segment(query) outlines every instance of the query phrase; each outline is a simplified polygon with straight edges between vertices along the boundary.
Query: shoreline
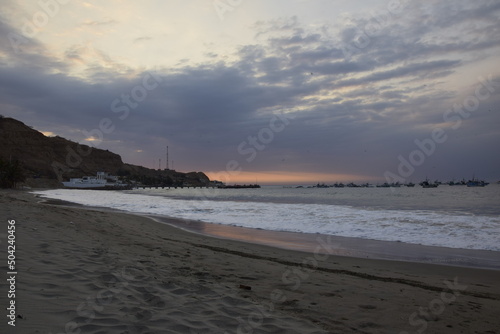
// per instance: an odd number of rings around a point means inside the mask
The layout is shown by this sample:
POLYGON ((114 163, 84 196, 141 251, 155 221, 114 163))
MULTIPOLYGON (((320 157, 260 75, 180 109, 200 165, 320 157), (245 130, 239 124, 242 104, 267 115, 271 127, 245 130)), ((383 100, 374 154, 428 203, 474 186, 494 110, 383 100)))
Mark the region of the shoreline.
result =
MULTIPOLYGON (((163 215, 210 223, 251 228, 317 234, 330 234, 354 238, 364 244, 366 239, 458 249, 485 250, 499 252, 497 236, 498 217, 473 216, 445 211, 441 212, 436 211, 418 210, 407 212, 403 210, 383 210, 364 208, 336 206, 294 205, 268 204, 258 201, 249 203, 245 200, 226 201, 202 201, 183 199, 190 192, 176 195, 176 191, 164 196, 163 192, 143 194, 131 194, 127 192, 104 193, 92 191, 67 191, 36 192, 42 196, 48 196, 92 206, 101 206, 119 209, 134 213, 148 215, 163 215)), ((467 265, 475 265, 476 259, 469 259, 469 255, 445 257, 425 254, 421 256, 412 254, 407 258, 400 257, 398 252, 376 254, 378 258, 441 262, 467 265)), ((350 252, 361 256, 373 252, 373 248, 391 248, 390 244, 383 245, 379 243, 370 248, 350 249, 350 252)), ((485 251, 485 263, 479 263, 480 267, 498 267, 498 263, 491 263, 485 251)), ((409 250, 405 248, 402 253, 409 254, 409 250)), ((275 196, 280 192, 272 192, 275 196)))
POLYGON ((1 220, 15 219, 18 268, 16 301, 18 316, 15 328, 7 327, 6 333, 67 332, 106 333, 187 333, 192 332, 215 333, 360 333, 415 332, 426 327, 428 332, 451 333, 464 332, 495 333, 500 326, 497 311, 500 306, 500 271, 432 264, 345 257, 328 252, 329 241, 322 246, 326 253, 307 253, 196 234, 137 215, 73 206, 64 206, 38 202, 39 198, 29 193, 0 191, 1 220))
POLYGON ((257 229, 187 220, 172 217, 153 215, 141 215, 140 216, 148 217, 160 223, 167 224, 190 232, 212 237, 264 245, 284 249, 314 253, 317 248, 319 242, 327 240, 336 246, 329 249, 329 254, 357 258, 396 261, 433 264, 494 270, 500 270, 500 252, 481 250, 463 249, 422 245, 391 241, 386 241, 319 234, 315 234, 257 229))
POLYGON ((336 245, 330 249, 330 254, 348 257, 432 264, 494 270, 500 270, 500 252, 484 250, 454 248, 415 244, 393 241, 387 241, 320 234, 312 234, 306 233, 257 229, 198 221, 158 215, 137 213, 102 207, 87 206, 72 202, 62 200, 39 197, 36 193, 32 195, 40 199, 42 203, 122 213, 146 217, 159 223, 166 224, 191 232, 211 237, 240 241, 291 250, 313 253, 317 247, 319 240, 328 240, 336 245))

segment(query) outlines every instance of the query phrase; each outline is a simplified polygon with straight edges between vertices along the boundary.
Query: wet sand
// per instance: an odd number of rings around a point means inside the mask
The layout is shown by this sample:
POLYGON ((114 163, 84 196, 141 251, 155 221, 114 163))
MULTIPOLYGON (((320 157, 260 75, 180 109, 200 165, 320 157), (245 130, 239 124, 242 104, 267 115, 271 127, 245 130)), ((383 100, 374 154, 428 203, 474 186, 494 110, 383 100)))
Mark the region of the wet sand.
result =
POLYGON ((449 248, 411 244, 399 242, 371 240, 349 237, 341 237, 326 235, 263 230, 186 220, 157 216, 148 216, 156 221, 174 226, 192 232, 214 237, 235 240, 312 253, 317 251, 325 254, 326 250, 317 246, 323 242, 329 241, 328 254, 371 259, 379 259, 447 265, 500 270, 500 253, 492 251, 449 248))
MULTIPOLYGON (((338 250, 348 246, 331 238, 317 239, 304 252, 233 240, 191 232, 170 226, 182 224, 177 220, 161 219, 169 224, 161 224, 151 219, 123 213, 60 205, 54 202, 41 203, 31 194, 19 191, 0 191, 1 245, 3 255, 6 260, 7 220, 16 220, 16 327, 10 327, 4 314, 0 330, 4 333, 304 333, 499 333, 500 323, 500 271, 420 263, 339 256, 338 250)), ((2 261, 2 271, 7 272, 6 261, 2 261)), ((444 260, 453 254, 442 254, 444 260)))

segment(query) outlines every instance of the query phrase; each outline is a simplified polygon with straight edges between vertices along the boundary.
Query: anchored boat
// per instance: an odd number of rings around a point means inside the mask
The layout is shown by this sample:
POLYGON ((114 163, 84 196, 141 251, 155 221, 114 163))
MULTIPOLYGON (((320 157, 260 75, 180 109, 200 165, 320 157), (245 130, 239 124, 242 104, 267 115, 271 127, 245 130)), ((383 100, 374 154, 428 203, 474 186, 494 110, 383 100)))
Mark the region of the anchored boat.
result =
POLYGON ((72 178, 67 182, 62 182, 66 188, 75 189, 101 190, 106 190, 129 189, 130 185, 120 182, 117 176, 110 175, 105 172, 97 172, 97 176, 85 176, 81 178, 72 178))

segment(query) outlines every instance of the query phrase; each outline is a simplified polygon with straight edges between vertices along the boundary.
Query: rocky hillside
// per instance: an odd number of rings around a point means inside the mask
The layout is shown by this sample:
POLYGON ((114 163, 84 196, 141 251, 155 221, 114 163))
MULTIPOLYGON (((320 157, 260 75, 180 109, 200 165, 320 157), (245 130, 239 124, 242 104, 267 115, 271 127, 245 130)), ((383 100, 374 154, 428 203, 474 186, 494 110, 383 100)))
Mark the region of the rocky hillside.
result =
POLYGON ((99 171, 105 171, 115 175, 120 175, 132 179, 140 180, 144 183, 155 184, 167 184, 199 186, 207 185, 210 181, 204 173, 200 172, 182 173, 171 170, 160 171, 124 163, 119 155, 108 151, 87 146, 59 137, 48 137, 19 121, 11 118, 0 117, 0 158, 8 161, 13 160, 19 160, 22 164, 26 175, 29 179, 28 184, 37 186, 59 186, 61 181, 74 177, 81 177, 87 175, 94 175, 99 171))

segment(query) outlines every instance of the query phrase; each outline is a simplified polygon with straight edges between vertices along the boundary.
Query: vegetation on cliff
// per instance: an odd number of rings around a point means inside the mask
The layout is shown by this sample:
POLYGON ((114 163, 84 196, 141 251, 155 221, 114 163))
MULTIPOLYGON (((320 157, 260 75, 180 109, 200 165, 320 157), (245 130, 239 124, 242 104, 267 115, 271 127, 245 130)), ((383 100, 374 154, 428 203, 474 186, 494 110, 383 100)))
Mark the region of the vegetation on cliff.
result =
POLYGON ((19 183, 23 182, 26 178, 21 164, 18 160, 12 161, 6 161, 0 157, 0 188, 16 188, 19 183))

